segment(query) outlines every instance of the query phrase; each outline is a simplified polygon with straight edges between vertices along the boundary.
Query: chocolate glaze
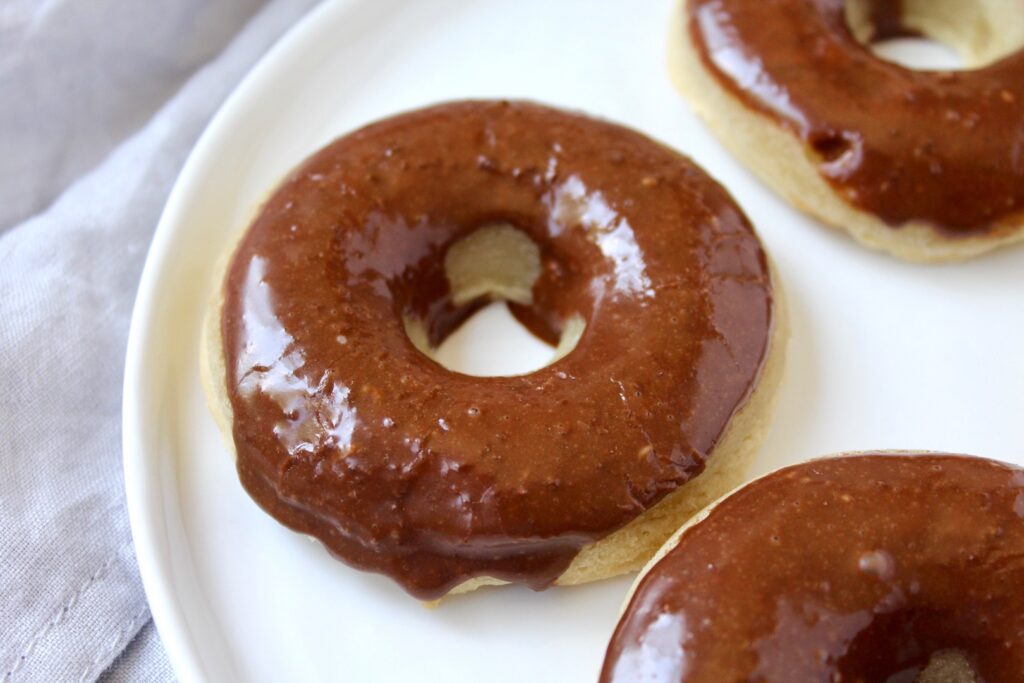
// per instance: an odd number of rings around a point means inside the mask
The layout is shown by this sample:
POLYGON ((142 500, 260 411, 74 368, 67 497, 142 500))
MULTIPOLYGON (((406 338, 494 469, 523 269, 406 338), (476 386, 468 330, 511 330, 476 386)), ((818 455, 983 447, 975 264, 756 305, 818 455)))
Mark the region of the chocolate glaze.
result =
MULTIPOLYGON (((951 237, 989 232, 995 224, 1022 217, 1024 210, 1024 49, 977 70, 945 72, 911 70, 878 58, 852 35, 845 17, 843 0, 688 0, 688 30, 702 62, 715 79, 749 107, 768 116, 798 136, 808 147, 819 172, 847 202, 895 227, 914 220, 926 222, 951 237)), ((895 0, 876 0, 871 4, 878 39, 907 33, 898 23, 899 3, 895 0)))
MULTIPOLYGON (((872 32, 871 41, 876 42, 900 37, 919 36, 918 32, 907 28, 903 23, 903 0, 862 0, 867 4, 869 12, 869 20, 872 26, 872 32)), ((844 2, 852 2, 856 0, 844 0, 844 2)))
POLYGON ((986 683, 1018 683, 1024 665, 1024 470, 985 459, 944 455, 865 455, 819 460, 785 469, 747 485, 715 506, 707 518, 683 532, 678 544, 643 577, 611 640, 601 678, 604 683, 628 681, 805 683, 910 682, 932 653, 944 649, 962 649, 986 683))
POLYGON ((238 246, 226 276, 222 328, 240 480, 256 502, 284 524, 319 538, 334 554, 356 567, 386 573, 419 598, 435 598, 472 576, 487 575, 542 588, 563 572, 581 547, 624 525, 700 472, 726 425, 753 388, 766 353, 773 321, 772 291, 766 257, 750 225, 726 192, 684 157, 628 129, 527 103, 466 102, 442 105, 385 120, 337 140, 302 164, 271 196, 238 246), (413 348, 403 328, 403 316, 423 319, 436 344, 482 303, 453 307, 442 265, 446 247, 477 228, 496 221, 507 221, 530 235, 540 246, 544 270, 533 288, 534 307, 517 307, 520 317, 547 339, 556 339, 564 320, 578 312, 588 323, 576 349, 555 364, 524 376, 479 378, 448 371, 413 348))

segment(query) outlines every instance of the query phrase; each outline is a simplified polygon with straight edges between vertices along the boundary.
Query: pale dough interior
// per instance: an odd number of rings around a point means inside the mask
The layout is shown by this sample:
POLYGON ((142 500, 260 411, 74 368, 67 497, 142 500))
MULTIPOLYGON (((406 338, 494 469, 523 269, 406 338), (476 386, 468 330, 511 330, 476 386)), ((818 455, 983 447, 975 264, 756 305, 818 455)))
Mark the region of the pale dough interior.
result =
POLYGON ((974 667, 962 652, 955 650, 943 650, 933 654, 927 666, 918 676, 914 683, 976 683, 977 679, 974 667))
MULTIPOLYGON (((453 244, 445 254, 444 265, 453 303, 457 306, 466 304, 482 297, 528 305, 533 301, 532 288, 540 274, 542 266, 539 247, 526 233, 508 224, 498 223, 481 227, 453 244)), ((559 360, 575 348, 586 326, 584 319, 576 313, 565 321, 560 339, 549 365, 559 360)), ((416 318, 406 317, 403 322, 407 334, 414 345, 425 355, 438 362, 436 350, 430 345, 427 332, 422 321, 416 318)))
POLYGON ((508 224, 492 224, 480 228, 454 243, 446 252, 444 260, 445 273, 449 283, 453 303, 458 306, 485 295, 526 305, 532 303, 532 288, 541 272, 540 248, 526 233, 508 224))

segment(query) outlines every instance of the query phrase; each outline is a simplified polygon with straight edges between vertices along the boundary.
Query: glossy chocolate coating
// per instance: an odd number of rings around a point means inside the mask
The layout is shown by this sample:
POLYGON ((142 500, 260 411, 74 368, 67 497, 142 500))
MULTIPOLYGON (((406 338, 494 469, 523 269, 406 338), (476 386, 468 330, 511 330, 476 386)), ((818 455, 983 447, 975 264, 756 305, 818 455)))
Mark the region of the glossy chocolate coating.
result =
POLYGON ((772 290, 766 257, 750 225, 726 192, 684 157, 626 128, 527 103, 465 102, 438 106, 391 118, 339 139, 306 161, 271 196, 236 249, 226 277, 222 327, 239 475, 256 502, 286 525, 319 538, 334 554, 355 566, 387 574, 419 598, 436 598, 468 578, 482 574, 544 588, 563 572, 582 546, 624 525, 700 472, 728 422, 752 390, 766 354, 773 322, 772 290), (588 324, 574 352, 548 367, 524 376, 483 378, 462 375, 438 365, 415 349, 403 328, 403 317, 422 318, 436 344, 482 303, 453 306, 442 264, 447 246, 484 224, 510 222, 539 244, 544 270, 533 288, 534 306, 518 308, 518 315, 546 337, 556 338, 565 319, 578 312, 588 324))
MULTIPOLYGON (((845 19, 844 0, 687 0, 689 35, 706 69, 748 107, 770 117, 799 137, 806 145, 818 171, 847 202, 894 227, 920 220, 951 236, 985 233, 995 224, 1019 218, 1024 210, 1024 49, 980 69, 964 71, 915 71, 880 59, 854 38, 845 19)), ((898 0, 876 0, 871 8, 878 38, 900 35, 898 0)))
POLYGON ((677 545, 643 577, 612 639, 601 678, 602 682, 646 681, 700 683, 747 681, 770 683, 910 682, 935 650, 962 649, 986 683, 1018 683, 1024 665, 1024 470, 979 457, 923 455, 861 455, 819 460, 787 468, 751 483, 719 503, 704 520, 684 531, 677 545))

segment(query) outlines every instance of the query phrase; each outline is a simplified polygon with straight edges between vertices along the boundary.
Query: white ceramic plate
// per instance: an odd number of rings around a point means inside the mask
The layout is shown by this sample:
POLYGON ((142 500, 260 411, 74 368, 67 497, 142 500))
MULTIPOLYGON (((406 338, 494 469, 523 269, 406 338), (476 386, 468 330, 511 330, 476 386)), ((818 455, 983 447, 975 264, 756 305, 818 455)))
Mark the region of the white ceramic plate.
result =
POLYGON ((146 264, 131 331, 125 384, 124 445, 128 500, 139 563, 157 624, 177 673, 186 681, 422 680, 427 681, 593 681, 629 578, 536 594, 521 588, 484 591, 427 611, 384 578, 352 571, 261 513, 242 491, 205 405, 198 379, 197 345, 201 315, 213 278, 213 266, 229 235, 246 223, 260 199, 293 164, 340 133, 391 113, 455 97, 523 97, 582 110, 633 126, 686 152, 727 185, 751 216, 777 262, 793 314, 789 366, 773 429, 753 473, 833 451, 887 447, 953 450, 1024 463, 1024 247, 963 265, 934 267, 907 265, 866 250, 798 215, 756 182, 714 142, 668 83, 664 56, 672 1, 518 0, 368 0, 326 3, 293 29, 238 88, 196 146, 169 200, 146 264))

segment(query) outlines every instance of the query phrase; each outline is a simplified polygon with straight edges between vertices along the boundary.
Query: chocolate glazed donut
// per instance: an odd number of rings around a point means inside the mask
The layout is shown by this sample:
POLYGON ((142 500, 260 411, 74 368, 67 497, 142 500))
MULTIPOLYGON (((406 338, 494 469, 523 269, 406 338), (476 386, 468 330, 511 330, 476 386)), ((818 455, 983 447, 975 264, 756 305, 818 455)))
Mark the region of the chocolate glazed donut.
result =
POLYGON ((746 485, 713 506, 671 540, 641 576, 609 646, 601 679, 605 683, 629 681, 687 682, 759 681, 763 683, 910 683, 920 681, 1019 683, 1024 665, 1024 470, 982 458, 933 454, 866 454, 813 461, 781 470, 746 485))
MULTIPOLYGON (((680 155, 622 127, 528 103, 464 102, 437 106, 385 120, 336 140, 293 171, 265 204, 231 256, 210 336, 210 393, 230 432, 242 484, 256 502, 285 525, 320 539, 333 554, 357 567, 387 574, 416 596, 432 600, 474 577, 546 587, 555 580, 585 581, 638 567, 691 511, 683 506, 619 551, 615 562, 595 557, 569 580, 564 575, 579 553, 646 512, 691 480, 707 480, 694 502, 735 477, 702 475, 743 409, 757 402, 755 389, 768 364, 775 324, 773 289, 767 259, 749 223, 723 189, 680 155), (454 373, 430 359, 428 353, 477 308, 493 298, 510 299, 515 313, 541 337, 566 345, 564 358, 528 375, 484 378, 454 373), (529 274, 525 285, 501 274, 503 260, 491 265, 476 283, 454 283, 453 260, 472 270, 482 243, 509 241, 529 274)), ((729 449, 750 450, 760 426, 748 421, 729 449)))
POLYGON ((725 144, 767 182, 798 207, 873 246, 912 260, 945 260, 967 257, 1024 236, 1024 48, 1024 2, 1005 0, 685 0, 683 19, 674 36, 679 86, 725 144), (963 71, 916 71, 876 57, 866 44, 897 35, 929 34, 957 47, 974 69, 963 71))

